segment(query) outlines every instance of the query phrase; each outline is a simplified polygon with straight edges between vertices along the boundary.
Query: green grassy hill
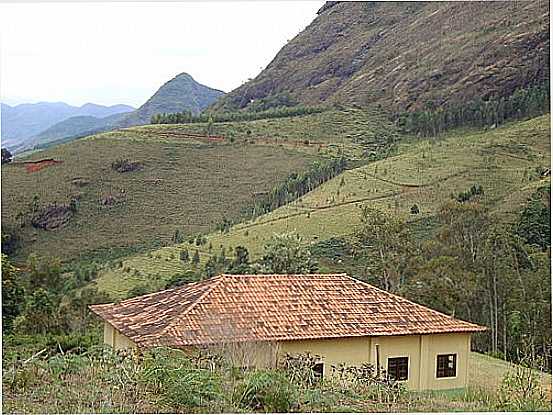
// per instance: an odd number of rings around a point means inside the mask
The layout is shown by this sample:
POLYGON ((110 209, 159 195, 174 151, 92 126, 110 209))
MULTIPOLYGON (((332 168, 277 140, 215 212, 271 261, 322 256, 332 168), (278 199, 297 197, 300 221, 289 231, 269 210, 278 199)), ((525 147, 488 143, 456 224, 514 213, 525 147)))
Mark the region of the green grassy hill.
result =
POLYGON ((15 258, 22 260, 32 251, 44 255, 56 255, 68 260, 78 257, 89 259, 95 254, 112 251, 113 255, 133 249, 157 246, 170 243, 176 230, 186 237, 201 232, 210 232, 224 217, 238 221, 243 209, 251 204, 256 194, 265 192, 294 172, 301 172, 315 160, 344 153, 351 159, 362 158, 365 151, 384 139, 396 140, 395 128, 384 118, 374 113, 360 110, 335 110, 303 116, 253 121, 215 124, 211 133, 225 138, 204 139, 186 135, 191 133, 206 134, 206 124, 176 125, 150 125, 96 135, 34 153, 2 167, 2 222, 18 231, 22 246, 15 258), (34 196, 38 196, 38 207, 42 209, 51 203, 69 204, 71 199, 77 200, 77 211, 64 226, 51 230, 37 229, 30 225, 20 228, 18 214, 28 212, 34 196), (25 161, 53 158, 61 163, 30 173, 25 168, 25 161), (139 163, 139 170, 121 173, 112 169, 112 163, 122 159, 139 163))
MULTIPOLYGON (((365 203, 405 219, 421 230, 421 238, 431 235, 433 218, 442 202, 476 184, 481 185, 484 191, 480 201, 505 222, 511 221, 529 194, 539 186, 550 183, 550 178, 542 179, 535 168, 550 166, 550 115, 545 115, 531 120, 507 124, 503 127, 486 131, 454 131, 439 139, 423 140, 414 139, 400 144, 398 155, 346 171, 303 197, 256 219, 233 226, 228 233, 214 232, 207 235, 207 243, 199 247, 187 243, 163 248, 149 253, 127 257, 123 262, 124 273, 119 269, 103 269, 97 282, 100 288, 116 296, 124 296, 127 290, 138 284, 148 284, 154 289, 161 287, 168 278, 191 267, 179 261, 179 252, 185 248, 192 252, 198 249, 204 262, 211 254, 219 254, 223 246, 228 254, 238 245, 247 247, 253 259, 258 258, 266 241, 275 233, 293 232, 299 234, 308 243, 314 243, 338 236, 347 237, 353 233, 360 217, 360 207, 365 203), (410 214, 411 207, 417 204, 420 214, 410 214)), ((337 271, 339 264, 333 264, 333 270, 337 271)))

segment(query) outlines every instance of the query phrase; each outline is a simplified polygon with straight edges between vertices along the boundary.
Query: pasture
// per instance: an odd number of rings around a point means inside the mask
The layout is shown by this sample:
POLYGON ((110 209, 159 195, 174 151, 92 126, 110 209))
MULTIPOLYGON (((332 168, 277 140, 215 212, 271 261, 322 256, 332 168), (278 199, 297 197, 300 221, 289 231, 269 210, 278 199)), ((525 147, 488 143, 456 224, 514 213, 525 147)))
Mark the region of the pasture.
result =
MULTIPOLYGON (((547 115, 526 121, 508 124, 500 128, 484 131, 456 131, 434 140, 411 139, 399 145, 398 155, 346 171, 297 200, 258 218, 235 225, 227 232, 212 232, 208 234, 206 243, 200 246, 186 243, 165 247, 149 253, 130 256, 123 260, 123 268, 129 271, 125 274, 119 269, 110 268, 102 271, 97 281, 100 288, 117 297, 122 296, 136 284, 144 284, 158 290, 172 275, 186 271, 192 266, 179 260, 180 251, 187 248, 191 255, 197 249, 203 262, 211 255, 220 253, 223 247, 229 257, 236 246, 246 246, 252 259, 259 257, 266 242, 274 233, 292 232, 300 235, 306 243, 314 243, 338 236, 348 237, 354 233, 360 217, 360 206, 367 204, 399 217, 414 225, 431 221, 444 201, 478 183, 484 190, 479 200, 501 221, 509 223, 531 192, 539 186, 550 183, 550 177, 543 178, 536 172, 542 167, 550 165, 549 131, 551 118, 547 115), (411 214, 412 205, 418 205, 419 214, 411 214)), ((430 237, 433 231, 431 226, 423 230, 421 237, 430 237)))

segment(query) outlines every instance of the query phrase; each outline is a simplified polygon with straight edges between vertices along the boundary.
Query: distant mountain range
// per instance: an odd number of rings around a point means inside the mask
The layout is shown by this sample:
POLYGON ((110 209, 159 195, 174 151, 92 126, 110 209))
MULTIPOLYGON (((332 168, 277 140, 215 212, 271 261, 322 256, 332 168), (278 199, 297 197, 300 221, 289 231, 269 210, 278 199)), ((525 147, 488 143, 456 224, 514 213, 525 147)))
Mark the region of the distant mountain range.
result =
MULTIPOLYGON (((34 104, 23 104, 12 106, 1 103, 1 129, 2 147, 6 147, 12 150, 30 146, 37 141, 36 137, 57 124, 74 117, 99 120, 134 111, 133 107, 126 105, 121 105, 106 106, 88 103, 80 107, 72 106, 62 102, 50 103, 46 101, 34 104)), ((78 123, 72 123, 76 128, 71 134, 78 133, 80 129, 78 123)))
POLYGON ((196 115, 215 102, 225 92, 208 87, 197 82, 188 73, 181 73, 161 86, 153 96, 144 104, 140 108, 124 117, 117 125, 125 127, 150 123, 151 117, 156 114, 180 112, 188 110, 196 115))
POLYGON ((190 111, 196 115, 215 102, 225 92, 210 88, 197 82, 188 73, 181 73, 160 87, 154 95, 144 104, 136 110, 128 105, 116 105, 108 107, 94 104, 86 104, 80 107, 76 107, 63 103, 52 103, 22 104, 14 107, 2 103, 1 116, 2 147, 6 147, 12 152, 16 153, 35 148, 42 148, 55 143, 67 141, 71 139, 123 127, 148 124, 154 114, 190 111))
POLYGON ((439 106, 464 102, 477 98, 502 97, 511 95, 515 89, 534 83, 545 83, 549 77, 549 2, 534 1, 512 2, 499 1, 451 2, 334 2, 328 2, 319 10, 315 19, 309 26, 284 46, 266 68, 255 78, 227 94, 212 107, 214 111, 282 105, 334 103, 365 106, 377 103, 392 111, 417 110, 429 105, 439 106))

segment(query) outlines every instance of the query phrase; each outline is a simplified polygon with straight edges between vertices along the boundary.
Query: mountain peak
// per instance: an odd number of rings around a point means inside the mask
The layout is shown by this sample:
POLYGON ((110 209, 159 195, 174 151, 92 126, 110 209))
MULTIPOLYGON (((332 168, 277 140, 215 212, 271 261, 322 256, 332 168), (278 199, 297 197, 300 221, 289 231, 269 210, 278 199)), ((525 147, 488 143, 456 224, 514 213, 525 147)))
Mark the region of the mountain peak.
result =
POLYGON ((125 127, 149 123, 153 115, 163 113, 170 113, 186 111, 190 111, 195 114, 199 113, 217 100, 225 92, 208 87, 197 82, 191 75, 186 72, 182 72, 162 85, 150 99, 137 110, 133 112, 120 122, 120 126, 125 127))

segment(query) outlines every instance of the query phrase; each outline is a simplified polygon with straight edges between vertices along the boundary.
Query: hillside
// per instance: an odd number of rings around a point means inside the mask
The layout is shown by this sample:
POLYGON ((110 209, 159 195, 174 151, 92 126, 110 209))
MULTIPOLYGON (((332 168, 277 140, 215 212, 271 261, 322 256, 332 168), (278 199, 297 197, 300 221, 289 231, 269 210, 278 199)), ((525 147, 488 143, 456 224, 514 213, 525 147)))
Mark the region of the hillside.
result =
POLYGON ((20 220, 17 214, 29 211, 34 195, 38 195, 38 204, 43 208, 50 203, 67 204, 73 199, 77 200, 78 210, 64 225, 51 230, 37 229, 29 224, 19 231, 23 247, 17 255, 20 260, 31 252, 60 256, 65 259, 89 255, 93 250, 125 252, 132 248, 171 243, 176 229, 185 237, 201 232, 209 232, 224 219, 239 220, 242 210, 251 205, 255 195, 261 195, 294 172, 301 172, 314 161, 342 154, 362 157, 366 141, 369 145, 376 135, 393 139, 394 128, 385 118, 359 110, 344 110, 294 117, 254 121, 215 124, 211 139, 205 136, 206 124, 176 125, 152 125, 132 128, 96 135, 34 153, 2 167, 2 223, 14 227, 20 220), (120 173, 111 168, 112 163, 122 159, 140 163, 136 171, 120 173), (51 158, 61 163, 47 162, 42 169, 29 173, 25 161, 51 158))
POLYGON ((67 141, 71 139, 106 131, 113 129, 114 125, 125 117, 129 111, 100 118, 95 116, 75 116, 64 120, 52 126, 33 137, 23 142, 25 143, 17 148, 18 152, 42 148, 57 144, 61 141, 67 141))
MULTIPOLYGON (((550 179, 541 179, 535 168, 550 166, 550 116, 546 115, 527 121, 511 123, 499 128, 486 131, 470 130, 452 132, 438 140, 413 140, 401 143, 398 155, 346 171, 295 201, 256 219, 233 226, 228 233, 214 232, 208 235, 206 245, 199 247, 188 243, 162 248, 154 252, 127 257, 122 266, 130 271, 127 275, 116 269, 105 268, 100 274, 97 286, 116 296, 124 296, 128 289, 141 284, 149 284, 153 289, 161 287, 171 276, 187 270, 192 266, 179 261, 179 252, 185 248, 193 252, 198 248, 203 262, 223 248, 230 253, 235 246, 246 246, 252 259, 259 258, 264 244, 275 233, 295 232, 308 243, 321 242, 333 237, 350 237, 360 219, 360 206, 367 204, 404 219, 423 232, 423 237, 429 237, 438 207, 453 195, 464 191, 477 183, 485 189, 480 201, 506 223, 511 221, 528 195, 540 185, 550 185, 550 179), (409 212, 415 203, 421 211, 415 215, 409 212), (207 250, 207 246, 213 246, 213 251, 207 250)), ((331 263, 332 271, 342 270, 340 263, 331 263)))
POLYGON ((188 73, 181 73, 161 86, 151 98, 139 108, 120 121, 117 125, 121 127, 148 124, 154 114, 163 113, 169 113, 187 111, 197 114, 213 103, 219 97, 225 93, 198 83, 188 73))
POLYGON ((533 83, 541 83, 549 77, 549 2, 372 2, 327 2, 310 25, 282 48, 272 61, 257 77, 224 96, 212 108, 218 111, 284 103, 318 104, 322 102, 337 102, 362 105, 378 103, 391 110, 419 109, 431 102, 435 105, 462 102, 479 97, 485 99, 491 96, 509 96, 516 88, 533 83))
POLYGON ((135 108, 125 105, 120 105, 106 106, 88 103, 80 107, 72 106, 61 102, 55 103, 42 102, 34 104, 21 104, 13 107, 5 104, 1 104, 1 125, 2 145, 14 151, 28 146, 26 140, 32 140, 33 137, 58 123, 71 117, 80 116, 95 117, 100 118, 131 111, 135 108))

